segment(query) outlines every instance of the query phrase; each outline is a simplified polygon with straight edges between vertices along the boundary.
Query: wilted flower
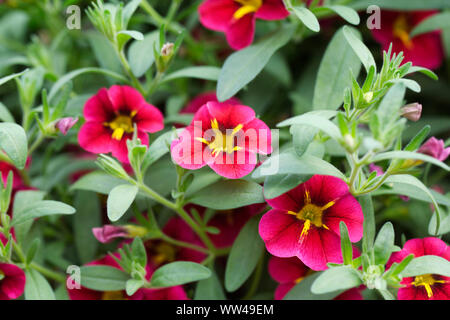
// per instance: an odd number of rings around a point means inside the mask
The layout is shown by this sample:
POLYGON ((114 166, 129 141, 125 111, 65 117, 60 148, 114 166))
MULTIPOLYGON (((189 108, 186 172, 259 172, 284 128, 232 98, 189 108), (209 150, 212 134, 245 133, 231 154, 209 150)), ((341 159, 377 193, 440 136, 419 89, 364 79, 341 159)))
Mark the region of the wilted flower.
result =
POLYGON ((440 161, 445 161, 448 157, 450 154, 450 147, 445 148, 445 144, 443 140, 439 139, 434 138, 436 137, 432 137, 424 143, 419 149, 418 152, 421 153, 428 155, 435 158, 440 161))
POLYGON ((117 238, 127 238, 142 237, 147 233, 147 229, 143 227, 132 225, 119 226, 111 225, 104 225, 103 227, 93 228, 92 231, 95 237, 99 242, 104 243, 108 243, 112 241, 117 238))
POLYGON ((417 122, 421 117, 422 111, 422 105, 418 103, 412 103, 414 104, 409 104, 401 108, 401 115, 411 121, 417 122))
POLYGON ((341 179, 330 176, 314 175, 311 179, 282 195, 273 199, 265 199, 273 209, 263 215, 259 225, 259 233, 265 244, 268 251, 275 256, 284 258, 297 256, 306 266, 314 270, 326 270, 328 262, 337 263, 342 263, 339 223, 344 221, 348 229, 350 241, 356 242, 361 239, 363 231, 363 215, 361 207, 357 200, 349 192, 348 185, 341 179))

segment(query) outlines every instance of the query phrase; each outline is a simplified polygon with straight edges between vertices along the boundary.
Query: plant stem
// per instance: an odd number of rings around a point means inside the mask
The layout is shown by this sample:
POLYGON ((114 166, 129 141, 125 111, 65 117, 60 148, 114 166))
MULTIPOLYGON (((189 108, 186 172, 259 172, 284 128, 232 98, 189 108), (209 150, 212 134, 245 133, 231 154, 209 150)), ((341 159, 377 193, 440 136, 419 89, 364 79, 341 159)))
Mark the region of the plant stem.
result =
POLYGON ((191 249, 207 254, 209 254, 209 250, 208 250, 205 248, 189 243, 182 241, 177 240, 170 237, 164 234, 162 234, 161 239, 169 243, 174 245, 183 247, 191 249))
POLYGON ((130 67, 123 50, 117 50, 117 53, 124 69, 128 76, 131 80, 136 89, 138 89, 144 96, 145 92, 145 91, 140 82, 134 75, 130 67))

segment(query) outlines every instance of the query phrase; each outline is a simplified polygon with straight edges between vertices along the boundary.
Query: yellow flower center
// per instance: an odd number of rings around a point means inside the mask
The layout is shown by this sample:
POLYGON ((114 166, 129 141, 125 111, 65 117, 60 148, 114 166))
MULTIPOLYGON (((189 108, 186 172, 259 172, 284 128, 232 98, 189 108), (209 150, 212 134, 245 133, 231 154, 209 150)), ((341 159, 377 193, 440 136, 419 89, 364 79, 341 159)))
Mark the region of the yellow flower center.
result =
POLYGON ((288 214, 296 216, 297 219, 304 221, 303 229, 300 235, 299 242, 303 240, 308 233, 309 229, 311 228, 311 224, 319 228, 324 228, 328 230, 330 229, 323 223, 322 219, 324 211, 334 205, 336 201, 332 201, 323 206, 320 207, 314 204, 312 204, 309 192, 305 190, 305 196, 304 205, 302 209, 297 213, 292 211, 288 211, 288 214))
POLYGON ((407 49, 410 49, 414 46, 410 37, 410 32, 411 28, 408 22, 407 16, 405 14, 401 14, 396 20, 394 23, 393 30, 393 35, 398 38, 400 39, 407 49))
POLYGON ((124 291, 106 291, 102 293, 101 301, 102 300, 127 300, 123 292, 124 291))
POLYGON ((234 14, 233 16, 236 20, 240 19, 246 15, 250 13, 256 12, 262 6, 263 0, 234 0, 238 3, 242 5, 234 14))
POLYGON ((426 274, 424 275, 416 276, 414 280, 411 284, 413 284, 415 287, 424 286, 428 296, 430 299, 433 295, 433 292, 431 286, 432 286, 437 283, 444 283, 447 281, 441 280, 435 280, 433 276, 430 274, 426 274))
POLYGON ((216 119, 211 121, 211 127, 213 131, 214 136, 212 141, 207 141, 206 139, 198 137, 196 139, 201 142, 207 145, 212 151, 212 156, 217 156, 221 152, 225 152, 231 154, 235 151, 241 150, 243 148, 234 145, 234 138, 237 133, 244 127, 240 124, 234 128, 230 134, 223 134, 221 130, 219 129, 219 125, 216 119))
POLYGON ((120 114, 116 116, 116 117, 113 121, 105 123, 103 124, 113 130, 112 137, 113 139, 118 140, 120 141, 125 133, 133 133, 134 131, 133 122, 133 118, 136 114, 137 112, 136 111, 132 111, 130 115, 124 115, 120 114))
POLYGON ((151 247, 152 254, 151 255, 151 259, 156 266, 158 266, 164 263, 171 262, 175 261, 177 252, 176 248, 170 244, 166 242, 160 242, 155 245, 151 247))

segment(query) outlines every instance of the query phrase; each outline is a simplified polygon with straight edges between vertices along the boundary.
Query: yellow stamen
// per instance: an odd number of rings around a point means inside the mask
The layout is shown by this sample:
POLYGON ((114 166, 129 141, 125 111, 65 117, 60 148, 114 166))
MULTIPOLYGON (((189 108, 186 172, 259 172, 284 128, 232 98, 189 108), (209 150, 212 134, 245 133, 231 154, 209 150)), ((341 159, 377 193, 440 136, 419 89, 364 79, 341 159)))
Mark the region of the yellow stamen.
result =
POLYGON ((305 277, 300 277, 296 279, 295 282, 297 284, 301 282, 304 278, 305 277))
POLYGON ((103 292, 101 300, 127 300, 125 297, 124 293, 121 291, 106 291, 104 292, 103 292))
POLYGON ((401 14, 396 20, 394 23, 393 30, 393 35, 396 37, 400 39, 407 49, 411 49, 413 47, 413 43, 410 37, 409 33, 411 28, 408 22, 407 16, 405 14, 401 14))
POLYGON ((136 115, 137 111, 131 111, 130 116, 122 115, 118 115, 113 121, 105 123, 103 124, 113 130, 112 137, 113 139, 118 140, 120 141, 125 133, 133 133, 134 131, 133 123, 132 118, 136 115))
POLYGON ((433 296, 433 292, 431 286, 432 286, 437 283, 446 283, 446 281, 442 280, 435 280, 432 274, 426 274, 424 275, 416 276, 414 280, 411 284, 415 286, 416 287, 420 286, 424 286, 428 296, 429 299, 433 296))
POLYGON ((304 205, 302 209, 297 213, 292 211, 288 211, 287 214, 296 216, 297 219, 304 221, 303 227, 299 238, 299 242, 303 241, 303 240, 307 235, 312 225, 319 228, 323 228, 329 230, 328 226, 324 225, 322 220, 324 211, 332 206, 336 203, 336 199, 320 207, 312 203, 311 197, 309 191, 305 191, 304 201, 304 205))
POLYGON ((234 136, 243 128, 242 124, 237 125, 232 131, 230 135, 223 134, 219 127, 219 124, 216 118, 211 121, 211 127, 214 133, 214 138, 211 142, 201 137, 196 137, 195 139, 207 145, 212 151, 212 156, 217 156, 221 152, 225 152, 230 154, 236 151, 242 150, 243 148, 238 146, 234 146, 234 136))
POLYGON ((234 13, 233 18, 237 20, 240 19, 246 15, 250 13, 256 12, 260 8, 262 4, 262 0, 234 0, 237 2, 242 5, 238 10, 234 13))

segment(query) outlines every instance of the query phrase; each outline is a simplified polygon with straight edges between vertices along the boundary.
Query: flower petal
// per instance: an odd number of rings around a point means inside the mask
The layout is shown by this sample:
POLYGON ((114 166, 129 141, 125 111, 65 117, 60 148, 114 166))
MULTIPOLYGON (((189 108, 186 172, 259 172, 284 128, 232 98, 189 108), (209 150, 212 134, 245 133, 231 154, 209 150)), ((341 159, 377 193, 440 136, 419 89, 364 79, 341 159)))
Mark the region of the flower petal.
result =
POLYGON ((107 153, 111 151, 112 147, 112 132, 105 127, 102 123, 96 122, 86 122, 80 129, 78 136, 78 140, 81 147, 86 150, 93 153, 107 153))
POLYGON ((232 21, 234 13, 239 9, 239 4, 232 0, 207 0, 200 5, 198 10, 200 22, 207 28, 218 31, 221 31, 225 32, 232 21))
POLYGON ((296 280, 302 277, 304 277, 308 270, 308 269, 297 257, 287 258, 271 257, 269 261, 268 268, 269 273, 272 278, 279 283, 295 283, 296 280))
POLYGON ((287 11, 284 5, 282 0, 265 0, 262 5, 258 10, 255 15, 256 15, 256 18, 266 20, 279 20, 284 19, 290 15, 289 11, 287 11))
POLYGON ((231 47, 236 50, 239 50, 249 46, 253 42, 255 31, 255 23, 256 19, 254 14, 250 13, 239 19, 235 20, 231 23, 226 31, 227 40, 230 46, 231 47))
POLYGON ((253 171, 256 165, 257 161, 255 154, 246 150, 240 150, 229 154, 225 152, 221 152, 209 166, 218 174, 229 179, 238 179, 243 177, 247 175, 253 171))

